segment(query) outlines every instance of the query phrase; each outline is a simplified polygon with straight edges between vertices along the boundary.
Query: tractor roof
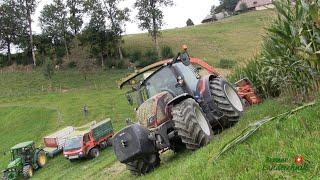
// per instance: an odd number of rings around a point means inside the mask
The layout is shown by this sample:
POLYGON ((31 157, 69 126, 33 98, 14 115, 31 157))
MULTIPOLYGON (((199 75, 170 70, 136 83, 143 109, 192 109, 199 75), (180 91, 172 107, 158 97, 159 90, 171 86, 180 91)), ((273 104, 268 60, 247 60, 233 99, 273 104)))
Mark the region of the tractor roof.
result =
MULTIPOLYGON (((120 81, 118 84, 119 88, 121 88, 127 83, 138 76, 144 73, 153 69, 161 67, 166 65, 172 62, 172 59, 169 59, 160 61, 154 63, 143 68, 135 71, 135 72, 120 80, 120 81)), ((190 60, 191 63, 195 65, 198 65, 205 69, 209 72, 213 74, 219 75, 219 73, 211 66, 204 61, 200 59, 191 57, 190 60)))
POLYGON ((18 149, 30 146, 34 144, 34 141, 28 141, 24 142, 17 144, 10 149, 12 150, 18 149))

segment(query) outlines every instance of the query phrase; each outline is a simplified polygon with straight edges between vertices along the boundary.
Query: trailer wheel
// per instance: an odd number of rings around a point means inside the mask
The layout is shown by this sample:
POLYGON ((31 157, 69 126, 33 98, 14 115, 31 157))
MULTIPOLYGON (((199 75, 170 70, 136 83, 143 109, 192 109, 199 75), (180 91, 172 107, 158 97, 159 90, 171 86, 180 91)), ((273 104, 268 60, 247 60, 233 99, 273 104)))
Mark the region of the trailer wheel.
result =
POLYGON ((145 156, 139 159, 137 159, 131 162, 126 163, 127 169, 130 170, 131 174, 134 175, 138 176, 146 174, 146 173, 150 172, 160 165, 160 160, 159 153, 154 153, 156 154, 150 154, 152 155, 145 156))
POLYGON ((210 122, 218 122, 224 127, 229 127, 236 123, 239 119, 241 114, 244 110, 243 104, 235 89, 233 88, 231 84, 230 84, 221 77, 218 77, 211 80, 210 81, 210 88, 211 94, 213 98, 213 102, 218 109, 217 110, 213 109, 211 109, 211 114, 213 117, 213 121, 210 122))
POLYGON ((89 152, 90 157, 93 158, 97 158, 100 154, 99 149, 97 148, 92 148, 89 152))
POLYGON ((105 141, 106 142, 102 142, 100 145, 100 149, 102 149, 102 150, 106 148, 107 146, 107 142, 105 141))
POLYGON ((27 165, 23 167, 23 177, 26 179, 28 179, 32 177, 33 175, 33 169, 31 165, 27 165))
POLYGON ((181 139, 183 144, 185 144, 186 148, 190 150, 195 150, 209 143, 212 138, 213 134, 211 126, 208 122, 198 103, 193 99, 189 98, 184 100, 181 102, 173 106, 172 111, 173 120, 176 131, 177 130, 178 134, 181 139))

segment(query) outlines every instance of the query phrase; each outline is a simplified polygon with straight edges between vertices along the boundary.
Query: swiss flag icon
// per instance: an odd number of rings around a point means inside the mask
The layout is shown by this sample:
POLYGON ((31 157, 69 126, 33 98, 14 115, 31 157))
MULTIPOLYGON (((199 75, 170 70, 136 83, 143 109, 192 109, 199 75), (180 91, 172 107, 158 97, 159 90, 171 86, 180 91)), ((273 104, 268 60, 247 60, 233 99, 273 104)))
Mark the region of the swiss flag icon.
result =
POLYGON ((297 165, 299 165, 303 164, 304 160, 303 156, 299 155, 298 155, 296 156, 295 156, 294 160, 297 165))

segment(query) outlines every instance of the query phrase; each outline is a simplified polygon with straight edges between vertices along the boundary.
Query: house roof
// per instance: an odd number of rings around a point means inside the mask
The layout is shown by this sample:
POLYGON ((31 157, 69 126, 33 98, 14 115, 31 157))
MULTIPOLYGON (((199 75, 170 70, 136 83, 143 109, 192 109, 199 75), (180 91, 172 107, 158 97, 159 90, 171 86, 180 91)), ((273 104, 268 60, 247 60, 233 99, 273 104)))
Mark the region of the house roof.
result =
POLYGON ((215 19, 216 20, 220 20, 226 17, 227 16, 229 15, 225 12, 226 13, 222 12, 219 12, 221 13, 217 13, 216 12, 215 17, 213 15, 209 15, 205 17, 202 21, 202 23, 209 21, 211 21, 215 19))
POLYGON ((273 0, 239 0, 236 6, 235 11, 237 11, 241 10, 240 7, 241 4, 244 3, 247 5, 247 8, 252 8, 266 5, 271 4, 272 4, 273 0))

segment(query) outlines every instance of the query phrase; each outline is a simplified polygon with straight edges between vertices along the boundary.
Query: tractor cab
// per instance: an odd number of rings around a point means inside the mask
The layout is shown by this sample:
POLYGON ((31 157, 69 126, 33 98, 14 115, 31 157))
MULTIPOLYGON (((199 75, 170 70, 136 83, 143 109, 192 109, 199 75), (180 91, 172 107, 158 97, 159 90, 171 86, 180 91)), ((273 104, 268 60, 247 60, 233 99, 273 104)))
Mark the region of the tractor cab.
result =
POLYGON ((137 100, 138 107, 144 102, 155 95, 165 91, 169 93, 174 97, 178 96, 184 93, 187 93, 196 96, 197 94, 197 85, 201 76, 198 73, 196 68, 195 68, 190 64, 186 64, 179 60, 164 64, 164 65, 156 70, 157 71, 145 72, 143 75, 143 80, 136 86, 132 90, 127 93, 127 98, 129 103, 133 104, 132 95, 136 96, 137 100))
POLYGON ((11 148, 11 161, 13 161, 19 158, 21 158, 22 161, 26 163, 27 162, 31 162, 32 160, 33 155, 35 151, 35 143, 32 141, 26 141, 28 142, 23 142, 16 145, 11 148))

